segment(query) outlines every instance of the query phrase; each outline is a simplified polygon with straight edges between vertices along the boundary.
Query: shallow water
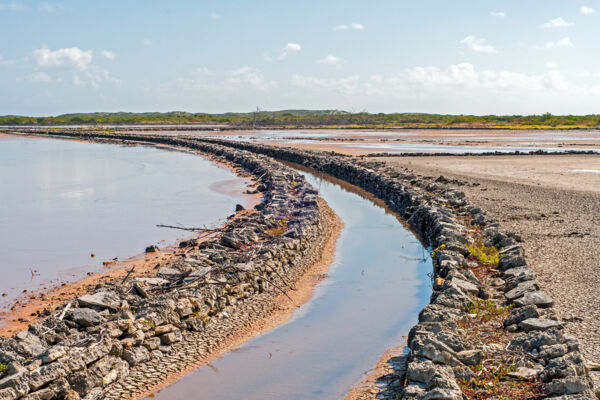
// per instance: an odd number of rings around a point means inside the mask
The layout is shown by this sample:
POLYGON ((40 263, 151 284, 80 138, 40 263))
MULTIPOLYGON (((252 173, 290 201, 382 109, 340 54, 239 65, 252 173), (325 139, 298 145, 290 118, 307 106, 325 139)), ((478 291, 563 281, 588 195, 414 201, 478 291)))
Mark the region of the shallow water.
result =
POLYGON ((600 169, 571 169, 570 172, 581 173, 600 173, 600 169))
MULTIPOLYGON (((542 140, 551 142, 600 140, 600 131, 541 131, 535 132, 513 131, 494 131, 492 135, 487 131, 461 130, 421 130, 377 131, 345 130, 267 130, 245 131, 221 137, 242 140, 248 140, 253 139, 269 141, 286 141, 299 140, 303 138, 323 140, 329 138, 342 139, 344 138, 370 140, 374 138, 383 138, 387 140, 417 140, 470 141, 480 142, 493 141, 505 141, 510 142, 521 141, 529 143, 542 140)), ((207 135, 214 135, 219 133, 206 132, 207 135)))
POLYGON ((386 349, 404 344, 402 338, 416 321, 418 312, 428 302, 431 290, 428 274, 432 268, 428 253, 411 232, 405 229, 395 216, 373 202, 334 183, 303 172, 345 224, 337 245, 335 257, 327 279, 318 284, 310 301, 296 310, 289 322, 248 342, 152 396, 165 399, 339 399, 373 367, 386 349))
POLYGON ((136 147, 0 135, 0 270, 1 276, 0 291, 9 294, 4 299, 4 305, 25 289, 30 290, 60 281, 71 280, 102 268, 102 262, 114 257, 127 258, 143 252, 146 246, 158 243, 161 247, 189 235, 182 231, 155 227, 159 224, 194 226, 212 225, 233 212, 236 203, 247 203, 247 197, 241 193, 245 187, 244 181, 231 171, 195 154, 140 146, 136 147))
POLYGON ((581 151, 587 151, 600 152, 600 150, 596 150, 587 148, 565 147, 533 146, 504 146, 482 145, 448 145, 429 143, 413 143, 391 142, 343 142, 307 141, 294 141, 294 143, 316 143, 333 147, 350 148, 373 150, 377 150, 381 152, 413 152, 436 153, 462 154, 467 153, 482 153, 497 152, 506 153, 519 151, 525 153, 533 152, 541 150, 548 152, 581 151))

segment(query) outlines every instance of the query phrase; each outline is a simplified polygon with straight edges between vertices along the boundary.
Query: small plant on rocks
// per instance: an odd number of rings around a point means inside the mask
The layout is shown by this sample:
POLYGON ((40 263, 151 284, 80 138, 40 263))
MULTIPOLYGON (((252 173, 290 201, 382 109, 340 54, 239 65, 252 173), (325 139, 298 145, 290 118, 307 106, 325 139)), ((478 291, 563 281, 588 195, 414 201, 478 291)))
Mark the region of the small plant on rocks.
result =
POLYGON ((432 259, 435 258, 438 251, 445 248, 446 246, 446 244, 442 244, 439 246, 431 252, 431 255, 432 259))
POLYGON ((155 330, 156 328, 156 324, 155 324, 151 321, 143 319, 143 320, 139 321, 144 325, 147 326, 152 329, 155 330))
POLYGON ((475 299, 475 301, 467 305, 467 314, 474 314, 476 318, 482 321, 482 322, 486 322, 499 317, 503 319, 511 312, 514 307, 514 304, 510 304, 505 306, 498 306, 494 301, 489 299, 485 300, 481 299, 475 299))
POLYGON ((500 256, 498 249, 494 246, 489 246, 481 245, 477 246, 466 244, 465 246, 470 253, 471 258, 475 259, 478 263, 483 265, 496 267, 498 265, 500 256))
POLYGON ((272 237, 277 237, 282 235, 287 231, 288 227, 288 220, 284 218, 282 218, 277 222, 277 226, 275 227, 269 228, 265 230, 266 234, 272 237))
POLYGON ((465 397, 470 400, 497 399, 501 400, 505 399, 518 400, 532 400, 542 398, 544 394, 543 385, 535 379, 517 381, 510 377, 509 373, 519 370, 515 365, 511 364, 509 359, 493 359, 491 360, 485 360, 480 364, 469 367, 475 376, 473 379, 459 379, 458 383, 465 397))

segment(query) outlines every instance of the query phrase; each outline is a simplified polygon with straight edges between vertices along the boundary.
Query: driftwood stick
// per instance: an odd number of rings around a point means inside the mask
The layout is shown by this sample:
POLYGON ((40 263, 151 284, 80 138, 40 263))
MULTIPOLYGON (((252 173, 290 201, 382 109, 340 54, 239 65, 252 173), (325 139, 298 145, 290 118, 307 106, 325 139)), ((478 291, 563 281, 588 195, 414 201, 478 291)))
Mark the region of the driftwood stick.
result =
POLYGON ((219 229, 199 228, 192 228, 175 226, 169 225, 160 224, 155 226, 160 227, 166 228, 183 230, 188 231, 193 231, 212 232, 219 232, 223 231, 223 229, 219 229))
POLYGON ((122 286, 129 277, 134 270, 135 266, 132 266, 130 270, 128 272, 124 278, 121 282, 121 284, 122 286))
POLYGON ((72 302, 69 302, 66 306, 62 312, 59 317, 59 320, 63 320, 68 310, 71 308, 72 302))

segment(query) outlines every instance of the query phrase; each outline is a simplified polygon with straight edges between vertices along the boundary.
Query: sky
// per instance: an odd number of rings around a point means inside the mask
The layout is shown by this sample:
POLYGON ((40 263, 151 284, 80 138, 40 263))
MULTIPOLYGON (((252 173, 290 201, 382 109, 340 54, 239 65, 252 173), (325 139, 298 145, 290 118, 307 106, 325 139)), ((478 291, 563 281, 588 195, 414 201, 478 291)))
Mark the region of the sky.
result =
POLYGON ((219 112, 292 109, 338 109, 355 112, 417 112, 463 114, 600 114, 600 0, 507 0, 503 1, 427 0, 265 0, 173 1, 125 0, 39 2, 19 0, 0 0, 0 115, 27 115, 42 116, 76 112, 117 111, 141 112, 156 111, 219 112))

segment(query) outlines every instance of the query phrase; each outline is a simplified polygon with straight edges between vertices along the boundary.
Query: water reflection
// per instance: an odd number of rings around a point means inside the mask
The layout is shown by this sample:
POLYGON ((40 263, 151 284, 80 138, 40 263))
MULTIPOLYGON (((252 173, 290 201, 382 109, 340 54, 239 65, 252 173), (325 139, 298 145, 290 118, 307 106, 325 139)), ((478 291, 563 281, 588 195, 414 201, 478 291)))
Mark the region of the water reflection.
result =
POLYGON ((310 174, 305 174, 311 183, 319 189, 322 196, 342 219, 345 225, 337 244, 335 260, 329 271, 329 278, 318 285, 310 302, 298 309, 290 322, 250 341, 236 350, 187 376, 153 396, 160 399, 338 399, 370 369, 387 348, 399 345, 416 320, 417 312, 428 302, 430 291, 427 275, 431 270, 430 260, 426 259, 427 252, 409 231, 403 228, 394 215, 372 202, 333 183, 310 174))
POLYGON ((0 272, 3 278, 0 284, 0 291, 9 293, 3 300, 10 300, 24 289, 30 290, 40 284, 59 279, 72 279, 101 268, 102 261, 116 257, 128 257, 141 253, 146 246, 162 240, 161 246, 182 237, 182 232, 155 227, 159 224, 183 224, 187 226, 210 225, 230 214, 238 202, 245 203, 246 198, 241 194, 246 185, 230 171, 194 154, 182 152, 169 152, 150 147, 130 147, 59 140, 3 136, 0 143, 0 272), (217 191, 213 189, 223 182, 227 182, 227 187, 217 191), (32 287, 32 270, 37 270, 32 287), (89 256, 95 252, 94 260, 89 256))

